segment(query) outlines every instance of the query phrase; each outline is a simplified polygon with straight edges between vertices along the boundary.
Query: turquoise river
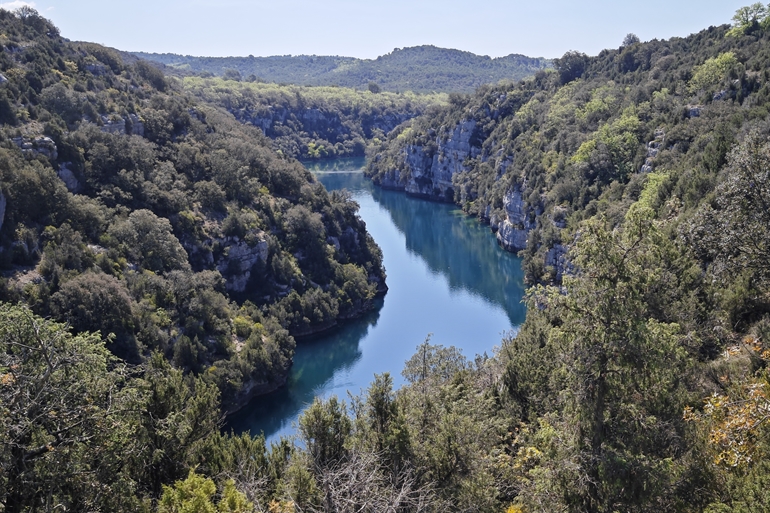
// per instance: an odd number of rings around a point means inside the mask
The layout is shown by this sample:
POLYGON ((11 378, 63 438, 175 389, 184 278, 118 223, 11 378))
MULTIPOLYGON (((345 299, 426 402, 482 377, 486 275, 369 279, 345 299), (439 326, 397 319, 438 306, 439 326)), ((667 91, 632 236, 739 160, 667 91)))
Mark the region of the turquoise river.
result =
POLYGON ((433 344, 459 347, 468 358, 484 353, 491 354, 504 336, 514 332, 524 319, 523 278, 520 259, 500 249, 488 226, 464 215, 456 206, 417 199, 403 193, 379 189, 362 175, 363 159, 340 159, 307 166, 329 190, 347 188, 360 206, 360 213, 373 237, 382 249, 389 291, 369 314, 313 339, 299 341, 287 386, 271 394, 255 398, 243 409, 229 417, 226 428, 239 432, 250 430, 253 435, 263 431, 268 440, 295 434, 298 416, 317 396, 347 398, 348 393, 358 394, 365 390, 375 374, 390 372, 397 387, 404 382, 400 373, 404 363, 429 335, 433 344))

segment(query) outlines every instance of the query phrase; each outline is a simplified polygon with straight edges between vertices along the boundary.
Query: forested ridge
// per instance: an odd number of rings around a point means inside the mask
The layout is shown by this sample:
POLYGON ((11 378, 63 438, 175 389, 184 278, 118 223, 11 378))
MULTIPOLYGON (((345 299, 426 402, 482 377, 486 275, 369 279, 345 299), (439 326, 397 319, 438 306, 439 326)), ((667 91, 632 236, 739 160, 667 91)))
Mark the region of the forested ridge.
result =
POLYGON ((178 83, 144 64, 110 66, 112 53, 95 45, 64 43, 50 24, 32 11, 0 12, 4 38, 0 69, 4 77, 2 190, 6 205, 2 229, 6 275, 0 309, 0 501, 5 511, 69 509, 96 511, 413 511, 762 512, 770 502, 769 351, 770 131, 770 20, 764 5, 739 9, 732 26, 713 27, 685 38, 642 43, 633 37, 593 58, 572 51, 530 80, 484 87, 472 96, 451 95, 450 105, 408 122, 371 147, 369 173, 381 184, 457 203, 497 228, 502 244, 522 245, 530 284, 527 319, 517 332, 504 339, 493 356, 468 357, 425 340, 401 371, 407 385, 395 391, 391 375, 377 375, 362 396, 316 401, 299 420, 298 443, 286 439, 267 448, 263 438, 219 432, 219 406, 250 361, 259 361, 289 335, 333 318, 369 298, 383 276, 377 251, 344 195, 324 193, 295 163, 272 152, 258 130, 177 91, 178 83), (238 298, 236 264, 214 271, 205 252, 186 239, 207 240, 216 223, 234 225, 231 244, 266 241, 272 260, 247 287, 263 297, 238 298), (151 145, 151 158, 104 164, 135 153, 134 145, 151 145), (194 194, 184 210, 173 210, 176 186, 194 194), (213 156, 219 148, 239 164, 219 168, 213 156), (235 346, 228 358, 212 361, 216 344, 235 346), (182 160, 184 142, 200 148, 195 160, 182 160), (39 137, 24 136, 38 123, 57 149, 39 137), (307 247, 300 242, 319 231, 326 236, 307 247), (87 192, 72 195, 62 182, 87 192), (171 242, 146 248, 137 242, 171 242))
POLYGON ((458 50, 440 48, 430 45, 398 48, 387 54, 374 59, 359 59, 350 57, 330 56, 212 57, 200 57, 140 52, 132 52, 134 56, 164 64, 172 71, 242 79, 308 86, 337 86, 365 90, 371 85, 385 91, 422 93, 443 92, 471 93, 480 85, 497 82, 501 80, 519 80, 552 65, 549 59, 528 57, 516 54, 495 58, 458 50))
POLYGON ((306 87, 215 78, 185 77, 182 82, 186 91, 205 101, 225 108, 240 121, 260 128, 281 154, 307 160, 344 157, 364 156, 367 144, 374 140, 381 140, 398 125, 447 102, 447 94, 384 93, 374 86, 370 90, 362 91, 339 87, 306 87))

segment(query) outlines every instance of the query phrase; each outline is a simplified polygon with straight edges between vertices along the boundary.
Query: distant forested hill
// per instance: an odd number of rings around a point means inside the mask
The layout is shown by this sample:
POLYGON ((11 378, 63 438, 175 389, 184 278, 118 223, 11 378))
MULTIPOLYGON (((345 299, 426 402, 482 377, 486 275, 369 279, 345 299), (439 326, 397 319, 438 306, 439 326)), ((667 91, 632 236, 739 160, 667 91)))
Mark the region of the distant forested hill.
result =
POLYGON ((244 80, 255 80, 302 85, 335 85, 365 90, 371 83, 385 91, 442 92, 454 92, 471 93, 481 84, 495 83, 501 80, 519 80, 551 66, 551 61, 543 58, 533 58, 515 54, 497 58, 476 55, 469 52, 426 45, 395 50, 374 60, 332 56, 215 57, 200 57, 134 52, 135 56, 148 60, 158 62, 175 69, 195 73, 210 73, 217 76, 240 77, 244 80))

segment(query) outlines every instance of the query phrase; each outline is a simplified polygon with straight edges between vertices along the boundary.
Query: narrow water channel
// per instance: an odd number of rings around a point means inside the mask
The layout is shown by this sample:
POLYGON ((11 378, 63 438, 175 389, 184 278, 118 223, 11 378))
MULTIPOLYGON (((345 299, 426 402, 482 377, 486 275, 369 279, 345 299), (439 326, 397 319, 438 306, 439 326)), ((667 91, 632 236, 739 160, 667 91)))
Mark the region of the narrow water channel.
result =
POLYGON ((372 312, 333 331, 313 339, 299 341, 287 386, 274 393, 256 398, 243 409, 228 419, 228 427, 238 432, 264 433, 269 440, 294 434, 299 414, 318 396, 347 398, 348 392, 358 394, 367 388, 376 373, 390 372, 397 387, 404 382, 400 374, 404 363, 429 334, 433 344, 459 347, 468 358, 485 352, 489 354, 505 335, 516 329, 524 321, 525 307, 521 302, 524 290, 520 259, 498 247, 489 228, 466 216, 454 206, 412 198, 402 193, 375 188, 362 174, 364 159, 340 159, 307 166, 329 190, 347 188, 360 206, 360 214, 383 253, 389 291, 372 312))

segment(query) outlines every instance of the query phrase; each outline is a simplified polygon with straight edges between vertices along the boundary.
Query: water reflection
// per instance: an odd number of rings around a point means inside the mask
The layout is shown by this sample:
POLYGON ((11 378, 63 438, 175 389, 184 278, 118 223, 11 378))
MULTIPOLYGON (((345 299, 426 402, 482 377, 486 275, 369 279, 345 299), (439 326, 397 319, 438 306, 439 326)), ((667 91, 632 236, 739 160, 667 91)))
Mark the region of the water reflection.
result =
POLYGON ((437 204, 418 199, 407 197, 401 193, 373 188, 372 195, 376 202, 387 210, 394 224, 405 237, 407 250, 423 259, 432 272, 445 276, 452 290, 468 290, 491 302, 500 305, 508 314, 511 324, 515 326, 523 322, 527 308, 521 303, 524 275, 519 260, 501 250, 487 228, 479 225, 478 221, 467 216, 453 205, 437 204))
POLYGON ((360 206, 360 214, 367 224, 367 228, 382 249, 390 289, 375 311, 317 339, 299 341, 288 385, 276 393, 256 398, 242 411, 228 419, 228 427, 238 431, 264 432, 270 440, 295 433, 292 427, 301 412, 317 396, 346 398, 347 392, 358 393, 369 385, 375 373, 390 372, 397 387, 403 382, 400 373, 404 363, 428 334, 433 334, 433 343, 458 346, 468 357, 491 350, 509 330, 516 329, 524 320, 525 308, 521 301, 523 290, 520 259, 500 249, 488 228, 465 216, 453 206, 411 198, 402 193, 377 189, 362 175, 363 159, 342 159, 315 164, 311 169, 328 190, 347 188, 360 206))
POLYGON ((238 432, 253 431, 253 435, 262 430, 267 436, 280 432, 288 433, 292 428, 291 423, 313 400, 316 395, 334 390, 339 396, 344 397, 349 384, 344 382, 335 382, 335 376, 342 375, 361 359, 362 353, 359 344, 377 324, 383 303, 380 299, 374 310, 363 317, 322 336, 310 337, 299 340, 290 377, 286 386, 272 393, 255 399, 245 408, 228 418, 227 428, 238 432), (334 343, 330 344, 328 339, 333 339, 334 343))

